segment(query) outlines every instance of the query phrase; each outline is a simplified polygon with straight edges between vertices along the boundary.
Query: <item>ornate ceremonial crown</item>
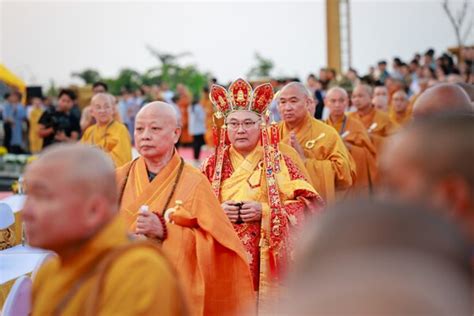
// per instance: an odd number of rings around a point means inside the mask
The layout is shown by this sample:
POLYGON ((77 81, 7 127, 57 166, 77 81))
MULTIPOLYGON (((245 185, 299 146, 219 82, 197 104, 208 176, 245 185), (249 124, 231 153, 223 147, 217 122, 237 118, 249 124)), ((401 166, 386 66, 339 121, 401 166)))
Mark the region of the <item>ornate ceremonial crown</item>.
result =
POLYGON ((270 103, 272 102, 274 94, 272 85, 268 83, 260 85, 253 90, 250 84, 243 79, 239 78, 230 85, 228 91, 223 86, 213 84, 210 91, 210 99, 216 108, 216 115, 218 118, 224 116, 226 117, 230 112, 241 110, 245 110, 254 112, 260 115, 264 115, 270 103))

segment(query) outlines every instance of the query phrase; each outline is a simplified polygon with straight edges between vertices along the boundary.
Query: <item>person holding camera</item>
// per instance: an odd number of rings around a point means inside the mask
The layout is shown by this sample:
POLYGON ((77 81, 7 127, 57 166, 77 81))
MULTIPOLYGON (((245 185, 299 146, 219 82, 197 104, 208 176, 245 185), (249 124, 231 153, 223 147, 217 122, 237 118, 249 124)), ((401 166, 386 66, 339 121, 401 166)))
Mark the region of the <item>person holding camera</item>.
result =
POLYGON ((59 94, 57 107, 44 112, 39 121, 39 135, 43 140, 43 149, 52 144, 62 142, 71 142, 79 140, 80 130, 79 120, 74 116, 70 114, 76 97, 75 93, 69 89, 62 89, 59 94))

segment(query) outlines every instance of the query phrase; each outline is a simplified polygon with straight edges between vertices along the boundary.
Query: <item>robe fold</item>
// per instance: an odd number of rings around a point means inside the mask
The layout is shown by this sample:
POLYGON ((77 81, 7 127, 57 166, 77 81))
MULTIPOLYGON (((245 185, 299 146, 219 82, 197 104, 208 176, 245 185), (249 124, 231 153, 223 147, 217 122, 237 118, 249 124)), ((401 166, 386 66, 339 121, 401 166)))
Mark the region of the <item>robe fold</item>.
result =
POLYGON ((364 126, 355 118, 345 115, 335 122, 330 117, 326 121, 327 124, 333 127, 342 135, 347 132, 349 133, 344 139, 345 142, 349 144, 349 151, 356 165, 356 179, 352 188, 357 192, 370 193, 376 180, 377 173, 376 150, 364 126))
MULTIPOLYGON (((329 203, 335 200, 337 191, 341 192, 345 191, 351 187, 355 179, 355 166, 351 157, 341 138, 335 129, 322 122, 315 119, 308 113, 301 125, 294 129, 297 140, 302 148, 306 159, 304 163, 313 186, 323 199, 329 203)), ((279 128, 281 141, 289 145, 290 143, 290 128, 283 122, 279 122, 279 128)))
MULTIPOLYGON (((167 208, 177 210, 170 216, 171 222, 167 224, 168 237, 162 242, 163 250, 172 264, 176 268, 186 296, 189 301, 191 315, 232 315, 241 314, 243 309, 253 306, 255 300, 250 272, 246 259, 244 250, 229 220, 225 215, 206 178, 197 169, 185 164, 181 176, 167 208), (183 205, 176 207, 176 200, 181 200, 183 205)), ((119 190, 123 192, 120 213, 128 225, 130 231, 134 231, 138 211, 142 205, 148 205, 151 212, 163 214, 166 202, 172 191, 178 173, 181 160, 176 150, 171 160, 156 176, 151 182, 149 182, 145 160, 141 157, 117 170, 119 190)))
POLYGON ((90 144, 99 147, 111 157, 116 167, 119 167, 131 161, 132 157, 132 152, 130 136, 126 127, 121 123, 114 120, 106 126, 101 126, 94 124, 87 129, 81 139, 81 143, 90 144))
POLYGON ((120 247, 131 244, 126 232, 126 227, 122 220, 117 216, 114 220, 102 229, 97 235, 80 247, 73 257, 66 260, 56 257, 46 262, 40 269, 33 282, 32 309, 32 316, 67 315, 85 315, 91 306, 97 315, 131 315, 185 315, 185 303, 174 270, 159 249, 136 245, 117 255, 103 272, 98 268, 105 258, 120 247), (101 286, 98 297, 93 292, 97 286, 101 286))

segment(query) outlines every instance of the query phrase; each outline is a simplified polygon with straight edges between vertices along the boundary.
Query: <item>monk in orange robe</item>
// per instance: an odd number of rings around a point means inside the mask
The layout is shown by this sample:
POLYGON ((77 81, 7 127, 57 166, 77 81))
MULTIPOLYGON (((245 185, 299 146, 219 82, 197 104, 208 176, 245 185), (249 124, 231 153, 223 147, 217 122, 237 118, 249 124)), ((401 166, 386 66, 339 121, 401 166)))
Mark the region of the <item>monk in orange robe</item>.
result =
POLYGON ((117 170, 121 204, 120 213, 127 224, 130 231, 137 235, 162 243, 163 250, 177 271, 178 276, 184 287, 184 292, 189 301, 192 315, 233 315, 242 313, 242 309, 254 304, 254 296, 251 277, 244 250, 230 222, 223 212, 217 199, 213 194, 208 181, 198 170, 185 163, 174 147, 180 136, 180 130, 174 108, 165 102, 153 102, 144 106, 137 115, 134 134, 136 145, 141 157, 117 170))
POLYGON ((328 203, 334 201, 336 197, 336 192, 345 192, 351 187, 355 179, 355 166, 348 151, 339 135, 335 129, 322 122, 315 119, 309 114, 308 109, 312 102, 310 93, 301 83, 293 82, 286 85, 281 91, 279 97, 279 110, 282 116, 283 121, 279 123, 280 134, 282 142, 291 145, 296 151, 302 160, 310 176, 313 186, 316 190, 328 203))
POLYGON ((399 126, 403 126, 410 122, 412 117, 411 109, 409 107, 409 102, 407 93, 403 90, 399 90, 394 93, 392 97, 392 105, 390 115, 390 119, 394 122, 398 124, 399 126))
POLYGON ((327 93, 325 99, 325 103, 330 111, 330 115, 326 122, 329 125, 333 127, 338 131, 355 162, 356 168, 356 180, 353 187, 358 193, 361 192, 367 193, 372 192, 373 185, 375 181, 377 173, 376 152, 375 148, 370 139, 367 131, 360 121, 352 117, 346 116, 345 111, 349 104, 349 100, 347 92, 343 89, 339 87, 333 87, 327 93))
POLYGON ((193 97, 188 88, 181 84, 180 83, 177 87, 176 91, 178 98, 176 102, 181 114, 181 124, 182 132, 180 140, 180 144, 191 144, 193 140, 193 136, 189 134, 188 129, 189 120, 188 115, 188 108, 193 101, 193 97))
POLYGON ((376 109, 375 109, 371 103, 372 95, 372 87, 363 84, 356 86, 352 94, 352 102, 357 109, 357 112, 349 113, 349 116, 357 119, 361 121, 369 133, 370 137, 378 153, 381 148, 385 139, 396 131, 398 127, 396 123, 392 122, 387 114, 376 109))
POLYGON ((205 125, 206 123, 206 131, 204 136, 205 142, 207 146, 212 148, 213 147, 217 145, 215 143, 214 145, 213 127, 214 123, 213 122, 213 118, 214 112, 212 103, 209 97, 209 88, 204 86, 203 91, 201 97, 200 103, 203 107, 206 114, 205 125))
POLYGON ((125 225, 118 215, 118 194, 116 188, 114 167, 112 161, 101 151, 94 147, 76 144, 50 146, 26 169, 25 180, 28 187, 28 195, 22 212, 28 243, 32 246, 54 251, 58 256, 46 262, 40 269, 33 280, 32 309, 32 316, 75 315, 186 315, 186 307, 175 272, 158 247, 150 243, 133 241, 128 237, 125 225))
MULTIPOLYGON (((259 145, 260 139, 269 139, 264 123, 266 110, 273 98, 273 87, 269 84, 263 84, 255 89, 251 100, 252 90, 250 85, 242 79, 238 79, 229 88, 228 93, 223 86, 213 85, 211 89, 211 98, 219 111, 225 118, 230 145, 219 146, 217 153, 212 155, 204 162, 202 170, 212 184, 215 194, 220 200, 225 213, 232 223, 245 249, 252 273, 255 290, 259 292, 259 310, 263 312, 275 301, 280 299, 278 294, 286 265, 290 264, 291 260, 286 260, 292 253, 296 238, 296 230, 302 228, 308 213, 316 212, 323 202, 296 163, 289 157, 274 147, 278 143, 259 145), (279 249, 283 262, 277 261, 277 268, 273 262, 274 244, 279 240, 283 240, 279 249), (271 203, 276 193, 284 213, 283 217, 278 216, 280 209, 271 203), (234 100, 233 104, 218 102, 224 99, 234 100), (273 223, 281 218, 281 226, 273 223), (268 168, 272 169, 272 174, 268 176, 268 168)), ((276 125, 271 127, 275 136, 279 135, 276 125)))

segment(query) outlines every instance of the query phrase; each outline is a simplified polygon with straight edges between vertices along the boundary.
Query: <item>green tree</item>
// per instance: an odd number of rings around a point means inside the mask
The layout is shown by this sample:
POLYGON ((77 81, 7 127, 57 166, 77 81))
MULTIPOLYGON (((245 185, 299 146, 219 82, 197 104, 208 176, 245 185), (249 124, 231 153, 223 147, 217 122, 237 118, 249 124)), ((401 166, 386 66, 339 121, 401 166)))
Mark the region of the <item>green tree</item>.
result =
POLYGON ((249 79, 255 79, 266 78, 270 77, 272 71, 274 67, 274 65, 273 61, 269 59, 264 57, 257 52, 256 52, 254 56, 256 61, 256 65, 250 69, 250 70, 247 75, 249 79))
POLYGON ((121 89, 124 88, 132 90, 136 90, 141 86, 142 82, 140 73, 137 71, 129 68, 121 69, 117 78, 111 78, 103 80, 108 84, 110 93, 117 95, 121 94, 121 89))
POLYGON ((53 98, 57 97, 59 93, 59 91, 55 84, 54 80, 51 79, 49 83, 50 83, 49 87, 46 92, 46 96, 53 98))
POLYGON ((101 78, 100 73, 97 71, 93 69, 86 69, 80 72, 74 72, 70 75, 73 77, 76 77, 81 79, 83 80, 85 84, 92 84, 95 82, 99 81, 101 78))

